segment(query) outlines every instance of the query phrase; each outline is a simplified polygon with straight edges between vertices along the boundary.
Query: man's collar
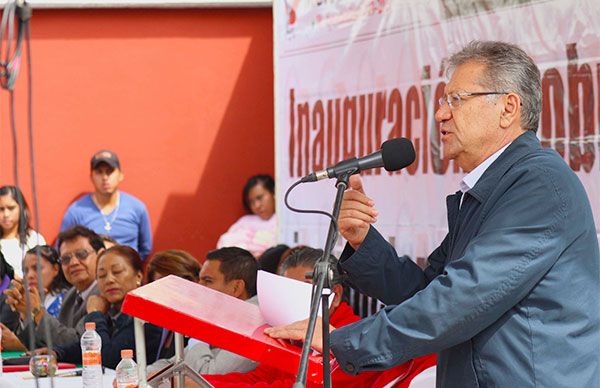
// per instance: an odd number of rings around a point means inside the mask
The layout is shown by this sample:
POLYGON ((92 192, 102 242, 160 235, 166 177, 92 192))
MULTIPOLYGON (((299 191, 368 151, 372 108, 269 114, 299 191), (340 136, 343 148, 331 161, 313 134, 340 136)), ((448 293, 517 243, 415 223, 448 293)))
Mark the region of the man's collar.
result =
POLYGON ((78 291, 77 294, 84 300, 86 300, 89 295, 90 295, 97 283, 95 279, 90 286, 83 291, 81 292, 78 291))
POLYGON ((465 193, 474 187, 484 173, 490 166, 508 147, 508 146, 513 143, 509 143, 497 151, 489 157, 476 167, 464 177, 460 183, 460 190, 465 193))
POLYGON ((533 152, 542 148, 539 140, 533 131, 528 130, 510 144, 506 150, 495 161, 491 167, 486 170, 473 188, 469 190, 469 194, 481 202, 482 202, 489 196, 491 192, 497 185, 502 176, 517 162, 525 156, 533 152))
POLYGON ((114 205, 115 207, 119 206, 121 197, 120 192, 121 191, 117 189, 111 196, 107 202, 105 203, 99 203, 101 202, 98 197, 102 195, 95 191, 90 193, 89 194, 91 200, 97 208, 101 211, 101 209, 107 206, 114 205))

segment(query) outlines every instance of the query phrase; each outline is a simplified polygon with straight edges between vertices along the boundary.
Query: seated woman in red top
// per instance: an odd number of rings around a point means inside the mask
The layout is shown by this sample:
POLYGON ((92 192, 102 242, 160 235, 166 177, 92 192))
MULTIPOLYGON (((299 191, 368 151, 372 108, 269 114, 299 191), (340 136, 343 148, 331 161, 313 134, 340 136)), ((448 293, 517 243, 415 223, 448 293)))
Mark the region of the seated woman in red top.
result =
MULTIPOLYGON (((428 367, 435 365, 435 355, 432 355, 416 359, 386 371, 378 372, 366 372, 355 376, 347 374, 339 368, 332 371, 332 386, 337 387, 382 387, 392 382, 394 387, 407 387, 413 377, 428 367)), ((231 373, 223 375, 203 375, 206 379, 216 387, 288 387, 292 386, 295 380, 295 376, 267 365, 261 364, 253 371, 246 373, 231 373)), ((322 250, 308 247, 304 247, 287 257, 280 270, 283 276, 310 283, 305 277, 306 273, 312 271, 316 262, 324 254, 322 250)), ((334 266, 333 292, 334 297, 330 310, 330 324, 335 327, 340 327, 357 321, 361 318, 356 316, 349 305, 342 300, 343 288, 340 282, 340 278, 334 266)), ((307 386, 320 386, 308 381, 307 386)))

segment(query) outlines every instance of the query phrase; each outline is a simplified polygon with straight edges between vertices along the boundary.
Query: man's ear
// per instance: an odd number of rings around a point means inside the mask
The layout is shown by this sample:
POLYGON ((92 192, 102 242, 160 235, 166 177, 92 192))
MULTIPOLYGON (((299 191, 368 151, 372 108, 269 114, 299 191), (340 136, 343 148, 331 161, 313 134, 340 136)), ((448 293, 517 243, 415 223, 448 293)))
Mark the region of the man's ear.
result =
POLYGON ((245 292, 245 281, 242 279, 235 279, 230 282, 232 282, 233 290, 233 296, 239 299, 241 298, 241 297, 245 292))
POLYGON ((522 109, 522 104, 520 96, 515 93, 510 93, 505 96, 504 101, 504 108, 501 113, 500 124, 500 128, 506 129, 512 126, 515 122, 520 121, 520 116, 522 109))

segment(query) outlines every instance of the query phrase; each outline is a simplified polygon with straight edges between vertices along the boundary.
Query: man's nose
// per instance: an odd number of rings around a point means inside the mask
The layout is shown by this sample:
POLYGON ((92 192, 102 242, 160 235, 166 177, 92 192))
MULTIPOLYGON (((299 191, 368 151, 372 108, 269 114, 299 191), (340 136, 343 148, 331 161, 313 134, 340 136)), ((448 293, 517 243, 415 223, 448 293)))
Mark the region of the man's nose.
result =
POLYGON ((444 104, 438 106, 438 107, 435 113, 435 119, 437 122, 441 122, 449 119, 452 117, 452 113, 450 108, 448 104, 444 102, 444 104))

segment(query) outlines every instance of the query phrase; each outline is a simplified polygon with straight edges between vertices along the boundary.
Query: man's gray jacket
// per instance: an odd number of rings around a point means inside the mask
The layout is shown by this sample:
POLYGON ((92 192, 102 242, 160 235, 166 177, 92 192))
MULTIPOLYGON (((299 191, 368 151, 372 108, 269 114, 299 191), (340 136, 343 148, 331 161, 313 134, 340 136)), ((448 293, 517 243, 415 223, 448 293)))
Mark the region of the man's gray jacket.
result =
POLYGON ((356 252, 347 246, 339 265, 358 289, 390 305, 375 315, 333 331, 331 338, 333 351, 343 369, 350 373, 385 369, 419 356, 437 352, 437 386, 442 387, 600 387, 600 259, 597 236, 589 201, 581 182, 555 151, 542 148, 534 133, 528 131, 513 142, 486 171, 474 187, 466 193, 460 208, 460 192, 447 198, 449 232, 442 243, 429 257, 429 267, 422 271, 406 256, 400 257, 375 229, 371 228, 365 240, 356 252))
POLYGON ((100 294, 98 287, 95 284, 88 294, 85 300, 78 301, 79 294, 75 287, 72 287, 65 295, 58 318, 52 316, 44 310, 42 318, 37 326, 32 320, 28 320, 24 327, 19 327, 16 333, 23 344, 29 345, 29 335, 30 325, 33 326, 36 348, 48 346, 46 339, 45 325, 48 325, 50 335, 54 345, 65 345, 70 343, 79 341, 84 331, 84 319, 87 314, 86 305, 88 296, 100 294))

